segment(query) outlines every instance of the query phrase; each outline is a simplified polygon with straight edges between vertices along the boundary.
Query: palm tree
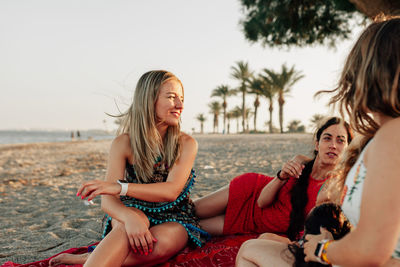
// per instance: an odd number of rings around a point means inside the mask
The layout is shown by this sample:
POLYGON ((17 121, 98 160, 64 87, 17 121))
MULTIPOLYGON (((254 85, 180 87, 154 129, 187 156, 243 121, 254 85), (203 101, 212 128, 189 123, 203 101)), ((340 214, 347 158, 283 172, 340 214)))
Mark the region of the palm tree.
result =
MULTIPOLYGON (((273 133, 273 120, 272 122, 273 116, 273 102, 275 95, 277 91, 276 91, 275 87, 272 86, 270 81, 267 75, 259 74, 259 79, 262 83, 260 93, 263 96, 267 98, 269 105, 269 109, 268 107, 269 113, 269 119, 268 124, 270 133, 273 133)), ((265 70, 264 68, 264 72, 265 74, 265 70)))
POLYGON ((204 131, 204 123, 206 120, 206 116, 205 118, 204 114, 200 113, 202 114, 198 114, 196 118, 200 123, 201 134, 205 133, 204 132, 203 129, 204 131))
POLYGON ((304 132, 305 130, 305 128, 302 124, 301 126, 301 121, 297 120, 293 120, 289 122, 288 128, 288 132, 293 133, 304 132))
POLYGON ((242 126, 243 131, 245 131, 246 114, 245 99, 246 94, 248 86, 249 80, 251 78, 252 74, 250 70, 247 62, 239 61, 237 63, 236 61, 236 66, 231 67, 232 71, 231 76, 232 77, 240 82, 240 87, 236 90, 242 92, 242 126))
POLYGON ((296 71, 293 65, 289 70, 286 65, 287 64, 283 64, 281 68, 281 72, 279 73, 268 69, 264 69, 264 71, 267 75, 267 77, 271 85, 276 88, 278 94, 279 114, 280 131, 283 133, 283 106, 285 102, 285 95, 289 93, 293 85, 305 76, 300 73, 300 71, 296 71))
POLYGON ((224 134, 226 131, 225 126, 226 126, 227 110, 226 112, 227 104, 227 100, 226 102, 227 97, 236 93, 236 91, 231 89, 230 89, 228 85, 221 85, 217 87, 212 91, 212 97, 221 97, 223 101, 222 105, 223 111, 223 130, 224 134))
POLYGON ((231 117, 236 119, 237 121, 237 126, 236 128, 238 134, 239 132, 239 119, 242 115, 241 107, 237 106, 232 110, 231 111, 231 117))
POLYGON ((325 118, 325 116, 320 114, 314 114, 310 120, 311 124, 311 128, 315 128, 316 129, 324 118, 325 118))
POLYGON ((213 122, 213 133, 219 132, 218 131, 218 117, 220 113, 221 106, 219 102, 215 101, 214 101, 209 104, 210 112, 210 113, 214 115, 213 122))
POLYGON ((230 121, 232 117, 232 112, 227 112, 226 116, 227 118, 227 134, 231 133, 230 132, 230 121))
POLYGON ((263 94, 262 92, 263 88, 263 81, 259 78, 257 78, 253 77, 250 82, 249 91, 250 94, 254 94, 256 95, 254 103, 254 132, 257 132, 256 124, 257 122, 257 111, 260 104, 259 97, 259 96, 263 94))

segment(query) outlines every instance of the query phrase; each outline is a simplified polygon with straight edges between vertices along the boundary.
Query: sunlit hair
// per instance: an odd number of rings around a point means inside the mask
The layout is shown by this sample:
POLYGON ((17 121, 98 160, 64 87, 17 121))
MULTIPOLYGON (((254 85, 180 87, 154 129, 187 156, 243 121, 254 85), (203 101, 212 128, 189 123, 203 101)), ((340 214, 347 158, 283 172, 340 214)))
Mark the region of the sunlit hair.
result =
POLYGON ((121 114, 122 120, 119 128, 117 134, 127 133, 129 135, 132 149, 137 177, 140 183, 144 183, 149 181, 153 174, 153 167, 158 158, 161 157, 163 162, 168 166, 172 166, 179 155, 180 121, 177 126, 169 126, 163 141, 156 127, 158 123, 163 123, 157 120, 155 109, 155 105, 159 95, 160 87, 168 81, 175 80, 179 82, 183 88, 181 81, 173 74, 167 71, 160 70, 150 71, 142 75, 136 86, 132 104, 126 112, 121 114))
POLYGON ((400 116, 400 17, 389 17, 379 16, 376 21, 366 28, 357 41, 348 56, 337 88, 331 91, 323 91, 316 93, 318 94, 327 92, 336 94, 330 99, 330 104, 338 104, 342 117, 346 112, 350 119, 351 126, 362 135, 357 141, 346 150, 343 161, 339 166, 342 170, 338 180, 331 186, 336 187, 336 197, 333 197, 338 203, 342 197, 340 194, 349 171, 356 161, 363 148, 374 135, 379 128, 378 124, 369 113, 376 112, 391 117, 395 118, 400 116))
POLYGON ((339 81, 338 87, 331 91, 324 91, 336 93, 331 99, 330 104, 338 103, 341 114, 347 113, 350 119, 350 123, 356 131, 367 137, 372 137, 379 127, 378 123, 372 118, 370 112, 377 112, 394 118, 400 116, 400 26, 400 17, 392 18, 387 18, 379 17, 380 21, 374 22, 366 28, 359 38, 348 56, 339 81))

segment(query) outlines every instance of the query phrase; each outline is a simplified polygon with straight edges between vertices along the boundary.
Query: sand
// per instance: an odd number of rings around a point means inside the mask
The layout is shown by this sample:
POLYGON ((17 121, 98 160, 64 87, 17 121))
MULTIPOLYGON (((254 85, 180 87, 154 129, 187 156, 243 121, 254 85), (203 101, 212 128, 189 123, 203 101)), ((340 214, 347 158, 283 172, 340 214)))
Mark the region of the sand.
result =
MULTIPOLYGON (((75 195, 80 183, 88 180, 104 178, 108 151, 111 144, 111 140, 95 141, 88 141, 11 145, 0 145, 0 264, 10 260, 21 264, 44 259, 69 248, 89 245, 100 240, 101 234, 101 221, 103 214, 100 208, 99 198, 94 199, 94 205, 87 205, 75 195)), ((203 196, 229 183, 232 178, 245 172, 255 172, 273 175, 280 169, 283 163, 294 155, 299 153, 310 155, 312 147, 312 136, 308 134, 254 134, 252 135, 194 135, 199 144, 199 150, 194 167, 197 175, 197 181, 192 192, 192 198, 203 196)))

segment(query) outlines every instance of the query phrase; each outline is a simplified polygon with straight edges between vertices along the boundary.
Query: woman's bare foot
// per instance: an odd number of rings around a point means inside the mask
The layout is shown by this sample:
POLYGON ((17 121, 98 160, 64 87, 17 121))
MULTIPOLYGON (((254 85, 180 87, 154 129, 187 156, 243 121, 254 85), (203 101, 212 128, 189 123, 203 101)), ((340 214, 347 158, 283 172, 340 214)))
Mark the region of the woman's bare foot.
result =
POLYGON ((66 265, 79 264, 84 264, 90 254, 89 253, 79 254, 72 254, 64 253, 66 254, 61 254, 53 258, 49 261, 49 266, 54 267, 52 266, 57 266, 62 264, 66 265))

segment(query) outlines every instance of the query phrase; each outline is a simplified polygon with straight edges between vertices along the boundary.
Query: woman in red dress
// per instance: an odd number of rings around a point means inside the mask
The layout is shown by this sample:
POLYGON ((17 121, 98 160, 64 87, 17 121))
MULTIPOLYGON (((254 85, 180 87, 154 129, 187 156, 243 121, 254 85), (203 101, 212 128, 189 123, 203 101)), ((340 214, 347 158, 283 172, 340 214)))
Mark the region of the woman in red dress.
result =
POLYGON ((325 181, 330 177, 330 173, 335 169, 345 149, 353 136, 348 124, 339 118, 331 117, 315 132, 315 141, 314 158, 310 159, 304 156, 297 156, 292 160, 287 162, 274 178, 256 173, 246 173, 235 178, 231 181, 229 186, 224 187, 217 191, 195 201, 196 214, 201 219, 200 224, 203 229, 213 235, 245 233, 273 233, 288 237, 291 241, 297 239, 303 227, 306 215, 315 205, 318 192, 325 181))

